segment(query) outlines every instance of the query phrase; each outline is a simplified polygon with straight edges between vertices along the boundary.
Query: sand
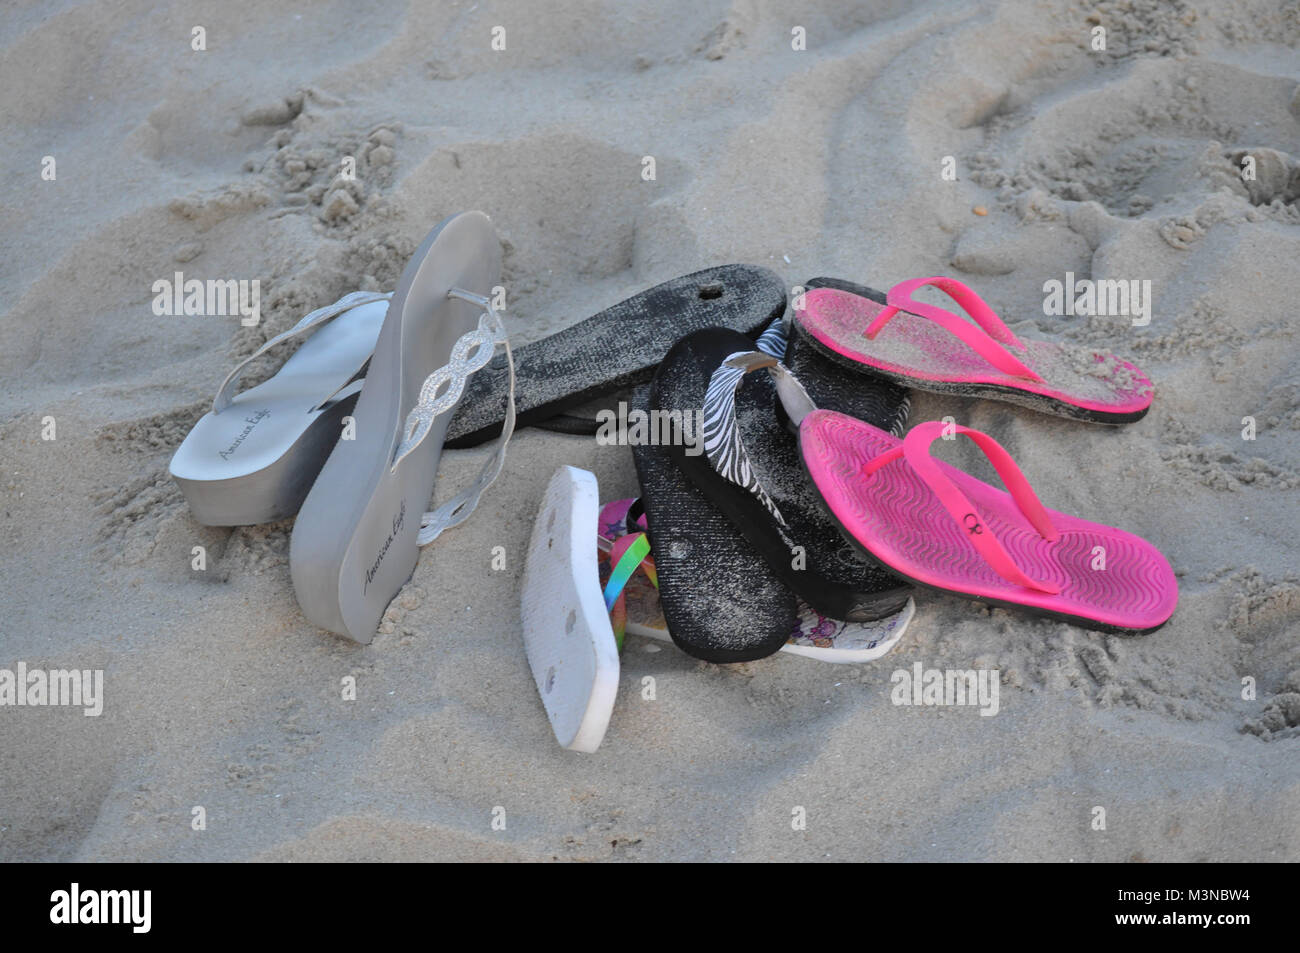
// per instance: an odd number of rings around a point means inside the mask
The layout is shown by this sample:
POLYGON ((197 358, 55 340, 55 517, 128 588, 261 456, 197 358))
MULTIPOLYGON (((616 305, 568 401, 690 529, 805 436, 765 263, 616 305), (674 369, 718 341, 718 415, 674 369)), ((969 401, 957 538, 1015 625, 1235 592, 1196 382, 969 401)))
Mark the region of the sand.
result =
MULTIPOLYGON (((228 3, 203 10, 168 2, 20 3, 0 23, 4 200, 0 205, 0 667, 103 669, 104 709, 0 707, 0 860, 1300 860, 1300 547, 1296 546, 1300 418, 1297 18, 1293 4, 1255 0, 822 3, 570 0, 553 3, 228 3), (608 499, 636 494, 629 449, 525 430, 474 518, 430 546, 369 647, 314 629, 297 611, 287 565, 290 522, 231 530, 198 526, 165 471, 169 457, 233 363, 305 313, 354 289, 390 290, 417 241, 443 216, 475 207, 492 215, 504 243, 509 327, 517 343, 537 339, 657 282, 719 262, 770 266, 790 284, 828 274, 883 288, 914 275, 950 274, 976 287, 1019 336, 1092 347, 1133 359, 1156 383, 1152 413, 1120 430, 1090 426, 1002 404, 917 394, 912 422, 949 416, 994 434, 1017 458, 1048 506, 1140 533, 1167 553, 1183 588, 1174 620, 1149 637, 1116 638, 925 592, 900 647, 875 664, 843 668, 785 656, 720 668, 634 636, 624 655, 620 696, 601 751, 585 756, 557 748, 524 659, 517 602, 523 552, 545 483, 560 463, 594 470, 608 499), (923 666, 1000 671, 1000 711, 891 704, 892 672, 923 666), (153 314, 153 282, 174 275, 260 280, 263 319, 153 314), (1044 314, 1044 284, 1079 277, 1152 281, 1152 321, 1044 314), (356 181, 338 176, 340 156, 356 157, 356 181), (1092 27, 1106 27, 1107 50, 1090 50, 1092 27), (1256 179, 1240 180, 1242 157, 1256 158, 1256 179), (805 27, 807 50, 791 50, 793 27, 805 27), (506 26, 506 50, 490 48, 495 25, 506 26), (207 569, 191 569, 193 547, 206 547, 207 569)), ((441 485, 464 486, 482 459, 473 449, 444 455, 441 485)), ((989 474, 967 447, 941 453, 989 474)))

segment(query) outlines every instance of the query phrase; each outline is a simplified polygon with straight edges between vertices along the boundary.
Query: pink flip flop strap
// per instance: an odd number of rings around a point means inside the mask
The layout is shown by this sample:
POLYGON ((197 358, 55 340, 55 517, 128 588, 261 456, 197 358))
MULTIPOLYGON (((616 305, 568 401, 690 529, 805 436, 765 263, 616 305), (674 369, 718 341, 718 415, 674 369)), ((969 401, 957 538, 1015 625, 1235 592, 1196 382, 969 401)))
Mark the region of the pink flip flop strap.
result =
POLYGON ((984 433, 964 426, 933 421, 920 424, 913 428, 900 445, 873 458, 864 465, 864 475, 869 477, 888 464, 902 457, 930 488, 955 521, 965 529, 971 542, 990 566, 1008 582, 1055 595, 1061 588, 1050 582, 1031 579, 1021 571, 979 515, 974 505, 946 474, 930 454, 931 444, 943 434, 945 427, 954 426, 955 432, 969 436, 984 453, 999 475, 1021 512, 1045 540, 1054 541, 1060 538, 1044 507, 1020 469, 1009 454, 995 439, 984 433))
POLYGON ((955 279, 938 276, 908 280, 895 285, 887 293, 887 305, 863 332, 868 339, 873 339, 900 310, 929 319, 946 329, 992 365, 1005 373, 1041 382, 1042 378, 1006 350, 1007 345, 1023 350, 1024 346, 979 295, 963 283, 955 279), (949 310, 912 299, 912 295, 918 288, 929 285, 940 289, 955 301, 975 321, 974 325, 949 310))

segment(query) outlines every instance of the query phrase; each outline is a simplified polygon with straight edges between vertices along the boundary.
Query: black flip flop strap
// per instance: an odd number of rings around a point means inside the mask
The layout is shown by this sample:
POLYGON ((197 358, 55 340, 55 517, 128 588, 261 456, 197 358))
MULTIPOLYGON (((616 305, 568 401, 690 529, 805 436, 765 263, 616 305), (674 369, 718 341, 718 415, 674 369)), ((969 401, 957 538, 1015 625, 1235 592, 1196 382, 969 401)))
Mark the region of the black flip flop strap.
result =
POLYGON ((645 514, 645 506, 643 498, 637 497, 630 505, 626 513, 625 520, 625 529, 628 534, 632 534, 645 531, 645 527, 639 522, 645 514))

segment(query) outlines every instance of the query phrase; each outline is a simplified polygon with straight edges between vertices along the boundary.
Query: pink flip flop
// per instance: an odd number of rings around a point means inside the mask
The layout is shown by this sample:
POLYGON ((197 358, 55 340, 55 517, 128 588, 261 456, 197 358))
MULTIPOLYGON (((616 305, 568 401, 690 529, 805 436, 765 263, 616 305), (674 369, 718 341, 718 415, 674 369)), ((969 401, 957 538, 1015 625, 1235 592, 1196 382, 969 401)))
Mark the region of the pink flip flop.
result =
POLYGON ((805 291, 801 308, 795 310, 795 326, 814 347, 835 361, 916 389, 969 397, 983 397, 1010 401, 1046 413, 1099 423, 1120 424, 1136 421, 1148 413, 1154 385, 1136 366, 1114 355, 1079 346, 1034 340, 1021 342, 974 291, 958 280, 942 277, 910 279, 891 288, 885 297, 886 303, 826 286, 805 291), (951 296, 972 320, 911 297, 916 290, 929 284, 951 296))
POLYGON ((1178 599, 1177 581, 1167 560, 1152 544, 1132 534, 1045 508, 1012 458, 992 437, 967 427, 934 422, 919 424, 902 441, 864 422, 828 410, 814 410, 800 422, 801 458, 830 513, 865 553, 908 581, 998 605, 1023 609, 1093 629, 1133 634, 1155 631, 1171 617, 1178 599), (998 489, 931 457, 930 446, 947 428, 970 437, 986 455, 1010 492, 998 489))

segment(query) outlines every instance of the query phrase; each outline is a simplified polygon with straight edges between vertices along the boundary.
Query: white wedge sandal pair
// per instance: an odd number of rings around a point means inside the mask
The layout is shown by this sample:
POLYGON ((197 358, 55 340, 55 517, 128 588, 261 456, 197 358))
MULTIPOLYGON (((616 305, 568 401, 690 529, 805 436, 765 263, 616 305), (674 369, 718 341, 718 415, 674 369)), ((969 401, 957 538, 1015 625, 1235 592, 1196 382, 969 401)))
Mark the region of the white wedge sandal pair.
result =
POLYGON ((387 604, 412 575, 420 548, 468 517, 501 470, 514 424, 514 368, 509 343, 491 296, 500 279, 501 245, 489 218, 479 211, 449 217, 430 232, 413 255, 392 295, 358 292, 310 314, 241 363, 222 384, 210 412, 199 420, 173 457, 169 468, 199 522, 211 525, 245 525, 297 515, 291 539, 290 566, 295 593, 305 617, 321 627, 363 643, 371 642, 387 604), (504 428, 476 481, 437 509, 426 513, 448 424, 462 396, 467 379, 490 361, 498 345, 505 349, 510 376, 504 428), (310 331, 314 332, 272 378, 237 395, 234 390, 245 367, 281 342, 310 331))

